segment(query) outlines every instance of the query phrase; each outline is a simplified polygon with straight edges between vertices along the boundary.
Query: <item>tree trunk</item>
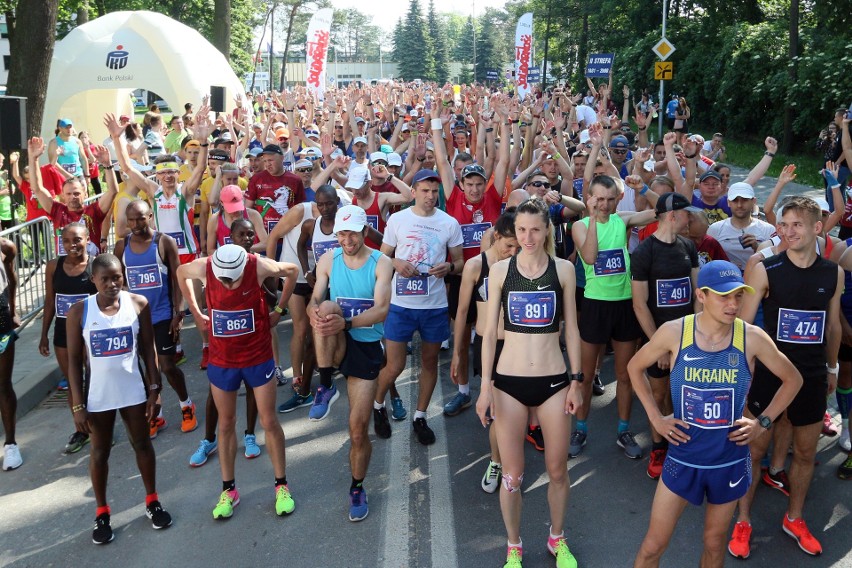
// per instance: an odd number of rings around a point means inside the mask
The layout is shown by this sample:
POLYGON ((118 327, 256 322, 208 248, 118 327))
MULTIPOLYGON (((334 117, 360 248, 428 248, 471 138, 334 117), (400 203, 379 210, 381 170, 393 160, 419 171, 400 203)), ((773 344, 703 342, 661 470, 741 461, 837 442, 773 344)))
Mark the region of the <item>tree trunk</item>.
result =
POLYGON ((224 56, 226 60, 230 62, 231 11, 230 0, 215 0, 214 5, 213 36, 213 42, 215 46, 224 56))
MULTIPOLYGON (((794 85, 797 80, 797 70, 796 57, 798 56, 799 16, 799 0, 792 0, 790 6, 789 50, 788 56, 791 63, 788 67, 789 81, 789 85, 794 85)), ((789 95, 785 101, 784 124, 782 151, 788 155, 793 147, 793 130, 794 110, 790 103, 789 95)))
POLYGON ((586 61, 588 56, 589 19, 587 8, 582 5, 582 25, 580 38, 578 44, 578 49, 577 66, 574 72, 575 77, 579 82, 579 92, 584 94, 587 88, 583 79, 585 72, 586 61))
POLYGON ((79 7, 77 11, 77 16, 76 25, 79 26, 84 24, 89 21, 89 4, 88 0, 82 0, 79 7))
POLYGON ((7 92, 9 96, 27 97, 27 136, 36 136, 40 134, 52 57, 55 43, 55 33, 44 33, 45 30, 55 30, 56 26, 58 3, 52 0, 19 0, 13 31, 10 35, 10 63, 7 92))
POLYGON ((303 2, 299 1, 292 6, 289 18, 284 50, 282 56, 282 62, 279 83, 279 91, 284 91, 287 85, 286 76, 286 68, 294 21, 297 11, 301 6, 303 2))

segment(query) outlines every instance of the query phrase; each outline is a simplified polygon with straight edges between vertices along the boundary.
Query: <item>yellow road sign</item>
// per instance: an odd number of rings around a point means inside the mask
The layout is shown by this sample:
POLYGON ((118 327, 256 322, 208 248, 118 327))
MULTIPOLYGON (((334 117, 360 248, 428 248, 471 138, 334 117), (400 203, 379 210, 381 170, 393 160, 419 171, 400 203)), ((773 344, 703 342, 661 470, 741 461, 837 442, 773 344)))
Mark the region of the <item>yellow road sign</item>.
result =
POLYGON ((652 48, 652 50, 655 54, 659 56, 661 60, 665 61, 676 49, 674 45, 670 41, 665 38, 661 38, 652 48))
POLYGON ((657 61, 659 62, 655 62, 654 73, 654 80, 671 80, 673 77, 673 62, 657 61))

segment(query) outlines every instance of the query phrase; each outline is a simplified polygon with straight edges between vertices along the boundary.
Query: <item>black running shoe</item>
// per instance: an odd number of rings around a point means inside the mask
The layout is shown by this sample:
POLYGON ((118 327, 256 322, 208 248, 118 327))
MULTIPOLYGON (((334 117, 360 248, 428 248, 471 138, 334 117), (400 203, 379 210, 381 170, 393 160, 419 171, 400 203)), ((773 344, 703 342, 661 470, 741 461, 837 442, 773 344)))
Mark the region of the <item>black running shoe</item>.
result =
POLYGON ((172 523, 172 519, 169 513, 163 509, 159 501, 152 501, 151 504, 146 507, 146 515, 152 522, 153 528, 157 530, 169 527, 172 523))
POLYGON ((536 450, 543 452, 545 448, 544 447, 544 443, 543 434, 540 426, 536 426, 534 427, 530 426, 526 435, 526 440, 534 446, 536 450))
POLYGON ((373 409, 374 423, 374 430, 377 437, 387 439, 391 437, 391 428, 386 408, 373 409))
POLYGON ((593 382, 593 394, 596 396, 600 396, 604 394, 605 390, 605 385, 603 384, 599 373, 596 373, 593 382))
POLYGON ((413 422, 413 428, 419 442, 424 445, 432 445, 435 441, 435 434, 427 424, 425 418, 416 418, 413 422))
POLYGON ((72 454, 80 451, 85 445, 89 443, 89 436, 83 432, 75 431, 70 437, 68 442, 65 446, 64 451, 65 454, 72 454))
POLYGON ((95 523, 95 527, 92 534, 92 542, 99 545, 109 543, 115 538, 110 523, 110 515, 107 513, 103 513, 97 517, 95 523))

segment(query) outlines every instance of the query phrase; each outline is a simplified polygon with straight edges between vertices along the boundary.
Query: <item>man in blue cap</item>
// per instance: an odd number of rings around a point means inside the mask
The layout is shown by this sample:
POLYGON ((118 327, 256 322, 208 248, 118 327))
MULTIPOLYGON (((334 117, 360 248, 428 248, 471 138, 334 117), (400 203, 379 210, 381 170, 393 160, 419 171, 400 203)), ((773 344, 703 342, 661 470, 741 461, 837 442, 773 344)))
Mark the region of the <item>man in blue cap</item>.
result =
POLYGON ((635 393, 642 403, 653 427, 670 445, 653 503, 648 531, 635 560, 634 567, 658 566, 683 511, 689 503, 699 506, 707 499, 701 566, 720 566, 724 564, 726 533, 738 499, 745 494, 752 482, 749 443, 759 438, 772 438, 766 432, 795 397, 802 383, 801 375, 763 330, 737 318, 746 294, 754 294, 754 290, 745 284, 738 268, 730 262, 718 260, 707 264, 699 271, 695 295, 704 308, 702 312, 665 323, 630 361, 628 370, 635 393), (760 416, 751 419, 743 413, 756 359, 780 379, 781 385, 760 416), (644 370, 666 356, 671 360, 670 387, 674 414, 664 417, 655 400, 644 370))

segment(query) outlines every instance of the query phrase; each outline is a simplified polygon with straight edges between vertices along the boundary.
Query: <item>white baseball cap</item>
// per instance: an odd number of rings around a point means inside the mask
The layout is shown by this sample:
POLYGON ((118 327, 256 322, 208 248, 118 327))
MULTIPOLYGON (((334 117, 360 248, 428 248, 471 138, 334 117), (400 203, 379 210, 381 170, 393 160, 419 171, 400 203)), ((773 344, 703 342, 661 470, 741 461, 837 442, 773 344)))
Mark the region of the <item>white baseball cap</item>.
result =
POLYGON ((348 178, 344 188, 348 189, 360 189, 370 178, 368 169, 364 167, 356 167, 351 169, 350 169, 348 178))
POLYGON ((738 182, 731 185, 728 190, 727 198, 729 202, 739 198, 750 199, 754 199, 755 195, 753 187, 749 184, 744 182, 738 182))
POLYGON ((217 248, 211 260, 213 274, 219 279, 227 278, 233 281, 238 279, 242 276, 247 260, 247 255, 245 249, 237 245, 231 244, 226 244, 217 248))
POLYGON ((367 217, 365 211, 360 207, 356 205, 347 205, 338 209, 335 216, 335 221, 333 231, 336 233, 340 231, 350 231, 361 232, 367 224, 367 217))
POLYGON ((366 138, 367 137, 360 136, 356 137, 353 141, 353 146, 358 143, 362 143, 366 145, 368 142, 366 138))
POLYGON ((403 164, 401 156, 398 153, 395 152, 387 154, 387 160, 389 166, 402 166, 403 164))

